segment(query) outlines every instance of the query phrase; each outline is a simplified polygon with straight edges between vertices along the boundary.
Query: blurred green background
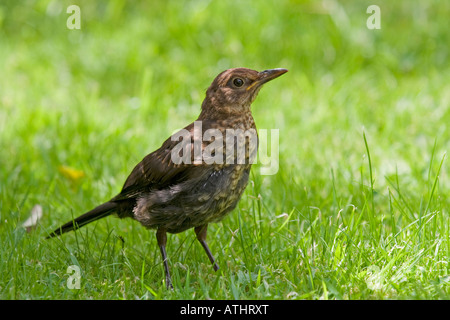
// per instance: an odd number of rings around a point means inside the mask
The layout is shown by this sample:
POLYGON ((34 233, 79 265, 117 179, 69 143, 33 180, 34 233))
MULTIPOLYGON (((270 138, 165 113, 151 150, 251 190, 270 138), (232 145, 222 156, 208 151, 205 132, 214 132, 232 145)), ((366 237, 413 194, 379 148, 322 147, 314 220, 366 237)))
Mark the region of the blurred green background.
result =
MULTIPOLYGON (((173 132, 196 119, 206 89, 218 73, 231 67, 245 67, 258 70, 280 67, 289 69, 289 73, 264 87, 252 107, 258 129, 280 129, 280 169, 277 175, 260 177, 256 170, 238 211, 218 225, 217 241, 213 246, 217 251, 234 236, 228 230, 239 228, 247 216, 265 221, 254 225, 260 236, 266 230, 263 224, 281 225, 283 213, 299 212, 298 221, 326 221, 320 225, 321 245, 333 240, 350 204, 362 209, 372 200, 371 215, 358 220, 362 228, 356 235, 376 248, 381 237, 395 234, 427 212, 439 211, 435 227, 419 237, 433 242, 448 231, 449 163, 438 166, 450 146, 450 69, 450 34, 449 29, 450 1, 247 1, 25 1, 1 0, 0 6, 0 225, 2 262, 16 252, 8 265, 2 263, 5 276, 0 282, 0 297, 72 297, 71 291, 50 291, 34 283, 58 269, 63 269, 69 256, 77 256, 79 248, 69 255, 72 236, 67 236, 68 246, 54 261, 52 255, 59 248, 41 239, 53 228, 116 194, 134 165, 156 148, 173 132), (35 203, 43 205, 44 213, 39 230, 31 235, 17 231, 35 203), (366 8, 374 3, 381 8, 381 30, 368 30, 366 8), (81 30, 69 30, 66 26, 68 5, 77 4, 81 10, 81 30), (45 266, 37 276, 20 280, 21 267, 39 259, 45 266), (367 136, 374 181, 372 194, 363 133, 367 136), (26 252, 34 251, 32 258, 26 252)), ((290 292, 298 292, 294 297, 322 298, 327 297, 349 298, 421 296, 414 285, 378 296, 368 289, 348 290, 355 285, 351 276, 325 278, 302 280, 309 269, 291 256, 299 238, 308 236, 294 225, 285 235, 275 235, 278 260, 291 262, 292 276, 299 284, 276 283, 262 294, 248 289, 214 297, 287 298, 290 292), (321 283, 332 285, 335 291, 327 293, 321 283)), ((98 223, 98 231, 112 227, 136 246, 155 246, 154 236, 133 222, 112 220, 98 223), (142 235, 135 239, 130 235, 134 230, 142 235)), ((368 266, 367 262, 345 269, 356 274, 368 266)), ((438 251, 436 258, 446 257, 450 246, 444 236, 446 252, 438 251)), ((183 246, 183 236, 173 236, 174 246, 183 246)), ((382 264, 386 256, 374 254, 372 260, 382 264)), ((416 238, 409 234, 402 241, 412 245, 416 238)), ((182 258, 184 247, 173 258, 173 264, 182 258)), ((311 236, 305 246, 315 247, 316 240, 311 236)), ((203 253, 186 264, 204 260, 203 253)), ((431 290, 426 291, 433 297, 443 291, 431 290)), ((101 298, 87 289, 86 296, 101 298)), ((430 275, 435 280, 447 272, 430 275)), ((142 260, 133 265, 140 271, 142 260)), ((412 246, 411 251, 417 253, 422 249, 412 246)), ((323 262, 333 260, 323 254, 323 262)), ((313 255, 310 264, 319 263, 313 255)), ((180 297, 193 297, 190 291, 180 297)), ((159 263, 155 269, 161 275, 159 263)))

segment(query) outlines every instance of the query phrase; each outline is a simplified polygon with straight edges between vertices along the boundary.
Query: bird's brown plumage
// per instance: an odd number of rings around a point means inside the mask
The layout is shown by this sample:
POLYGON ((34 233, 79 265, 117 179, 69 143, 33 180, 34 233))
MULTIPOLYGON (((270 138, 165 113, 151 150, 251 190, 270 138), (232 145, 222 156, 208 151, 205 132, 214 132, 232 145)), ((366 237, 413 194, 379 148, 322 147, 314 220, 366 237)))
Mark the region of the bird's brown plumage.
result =
MULTIPOLYGON (((237 163, 237 153, 224 154, 222 163, 208 163, 203 159, 195 161, 195 147, 200 145, 203 152, 214 140, 203 141, 204 134, 211 128, 225 136, 228 130, 256 133, 256 127, 251 112, 251 105, 263 84, 288 71, 284 69, 275 69, 259 72, 244 68, 236 68, 224 71, 217 76, 208 89, 202 105, 202 110, 197 120, 183 129, 188 141, 184 150, 190 150, 190 161, 177 163, 173 159, 173 152, 181 140, 169 137, 160 148, 146 156, 141 162, 137 164, 127 179, 120 193, 109 201, 99 206, 55 230, 50 237, 78 228, 86 224, 114 213, 122 218, 130 217, 138 221, 145 227, 157 229, 157 237, 163 258, 167 285, 172 286, 165 253, 166 232, 175 233, 194 227, 198 239, 204 248, 215 269, 219 268, 206 243, 206 230, 209 223, 219 221, 236 206, 247 184, 251 163, 251 153, 257 152, 257 134, 255 143, 248 136, 243 138, 247 152, 243 163, 237 163), (195 133, 197 124, 201 124, 201 134, 195 133)), ((226 142, 224 138, 222 152, 226 152, 226 142)), ((232 140, 236 149, 239 138, 232 140)))

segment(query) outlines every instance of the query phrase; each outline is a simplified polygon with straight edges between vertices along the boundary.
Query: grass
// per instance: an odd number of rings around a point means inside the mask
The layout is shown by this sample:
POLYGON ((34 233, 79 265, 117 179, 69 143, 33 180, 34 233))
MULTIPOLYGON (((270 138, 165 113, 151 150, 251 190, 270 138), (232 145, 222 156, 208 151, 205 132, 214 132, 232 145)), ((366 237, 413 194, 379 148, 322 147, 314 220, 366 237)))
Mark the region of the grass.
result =
POLYGON ((123 1, 79 1, 82 19, 81 30, 66 29, 68 1, 28 1, 3 1, 0 5, 0 238, 0 299, 448 299, 450 295, 450 272, 449 163, 446 155, 450 146, 449 34, 447 29, 450 6, 445 0, 411 4, 407 1, 381 1, 381 30, 366 29, 368 1, 221 1, 155 1, 136 4, 123 1), (264 87, 252 107, 258 129, 280 129, 279 168, 277 175, 260 176, 258 164, 252 170, 251 181, 237 209, 221 223, 209 226, 209 244, 221 268, 215 273, 192 231, 169 236, 167 249, 175 290, 165 290, 163 268, 154 233, 131 220, 105 219, 61 238, 44 240, 50 230, 117 194, 133 166, 174 131, 196 119, 206 88, 218 72, 238 65, 260 70, 277 67, 289 68, 290 72, 264 87), (44 215, 35 231, 28 233, 20 226, 36 203, 42 205, 44 215), (80 289, 68 289, 68 266, 79 265, 81 273, 80 289))

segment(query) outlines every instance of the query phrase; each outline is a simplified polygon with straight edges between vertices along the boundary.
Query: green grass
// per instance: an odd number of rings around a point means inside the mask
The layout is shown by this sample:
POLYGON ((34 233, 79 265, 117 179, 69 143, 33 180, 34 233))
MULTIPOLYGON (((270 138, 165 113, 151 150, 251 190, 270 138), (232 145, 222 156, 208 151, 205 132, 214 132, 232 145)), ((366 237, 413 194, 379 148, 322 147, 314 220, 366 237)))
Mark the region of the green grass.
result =
POLYGON ((368 1, 154 1, 138 4, 121 1, 78 1, 82 19, 81 30, 66 29, 67 8, 73 1, 1 1, 0 15, 0 299, 450 299, 450 274, 449 161, 450 133, 449 2, 377 1, 381 9, 381 30, 366 29, 368 1), (197 118, 205 90, 217 73, 238 65, 259 70, 278 67, 288 68, 290 72, 264 87, 252 107, 258 129, 280 129, 280 163, 277 175, 260 176, 258 164, 252 169, 251 182, 237 208, 221 223, 209 226, 208 242, 221 268, 215 273, 192 230, 169 237, 167 249, 175 290, 165 290, 162 264, 154 232, 143 229, 136 221, 108 218, 57 239, 45 240, 45 236, 56 227, 117 194, 134 165, 172 133, 197 118), (36 230, 28 234, 21 226, 35 204, 41 204, 44 214, 36 230), (69 289, 67 268, 74 264, 81 268, 81 289, 69 289), (61 173, 61 165, 84 172, 84 177, 72 180, 61 173))

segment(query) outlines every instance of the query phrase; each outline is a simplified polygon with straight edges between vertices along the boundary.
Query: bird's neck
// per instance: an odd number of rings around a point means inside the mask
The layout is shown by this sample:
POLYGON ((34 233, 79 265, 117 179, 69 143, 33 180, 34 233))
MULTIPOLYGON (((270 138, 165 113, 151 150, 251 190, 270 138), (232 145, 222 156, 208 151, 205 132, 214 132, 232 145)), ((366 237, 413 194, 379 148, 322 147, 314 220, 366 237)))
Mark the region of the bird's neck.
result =
POLYGON ((214 99, 208 99, 208 97, 202 102, 202 110, 199 116, 199 120, 224 120, 230 118, 240 118, 238 117, 246 118, 249 114, 251 117, 251 104, 245 105, 228 105, 221 101, 217 101, 213 98, 214 99))
POLYGON ((239 111, 232 107, 227 108, 226 106, 219 109, 203 108, 197 120, 198 121, 202 121, 215 122, 224 124, 229 124, 230 127, 235 127, 244 129, 256 129, 255 123, 251 111, 249 107, 239 111))

